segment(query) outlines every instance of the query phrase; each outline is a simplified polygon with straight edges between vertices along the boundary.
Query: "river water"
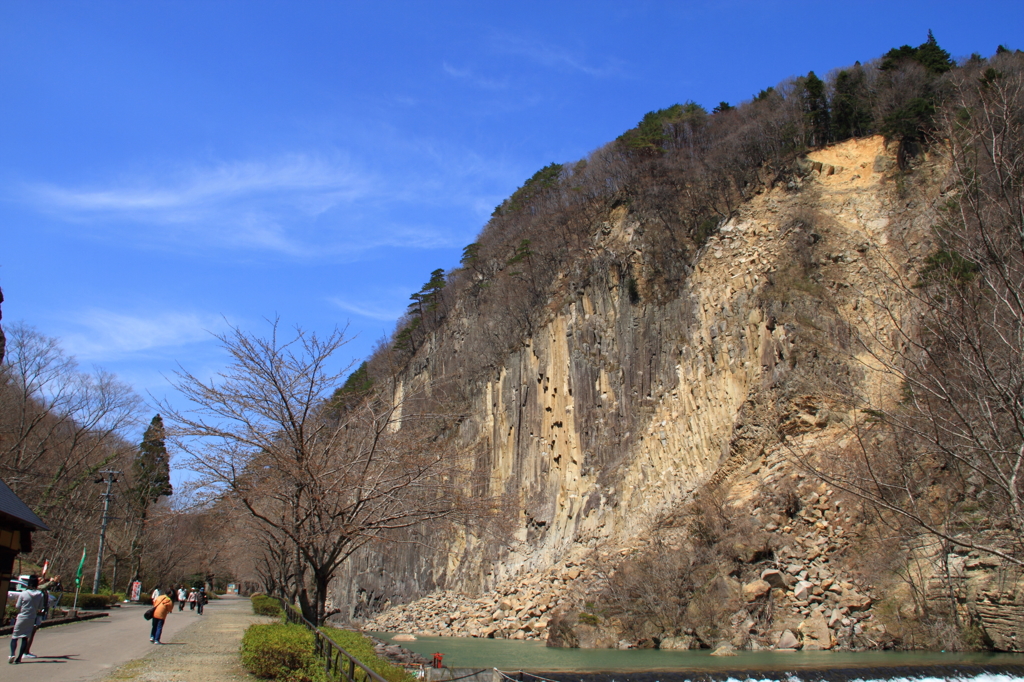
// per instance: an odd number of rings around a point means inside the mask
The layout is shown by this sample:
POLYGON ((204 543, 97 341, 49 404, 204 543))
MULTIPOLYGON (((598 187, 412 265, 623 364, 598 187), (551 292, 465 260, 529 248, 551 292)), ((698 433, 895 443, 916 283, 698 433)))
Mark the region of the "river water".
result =
MULTIPOLYGON (((551 678, 563 682, 574 679, 590 682, 623 682, 627 680, 648 680, 652 682, 695 679, 738 680, 784 680, 791 682, 814 680, 934 680, 953 679, 981 682, 1024 682, 1024 654, 912 652, 832 652, 828 651, 754 652, 739 651, 736 656, 712 657, 709 651, 641 650, 595 650, 547 648, 543 642, 470 638, 421 637, 411 642, 393 642, 430 659, 435 652, 442 653, 444 665, 450 668, 492 669, 554 674, 551 678)), ((390 644, 392 633, 373 633, 390 644)), ((523 678, 532 682, 533 675, 523 678)))

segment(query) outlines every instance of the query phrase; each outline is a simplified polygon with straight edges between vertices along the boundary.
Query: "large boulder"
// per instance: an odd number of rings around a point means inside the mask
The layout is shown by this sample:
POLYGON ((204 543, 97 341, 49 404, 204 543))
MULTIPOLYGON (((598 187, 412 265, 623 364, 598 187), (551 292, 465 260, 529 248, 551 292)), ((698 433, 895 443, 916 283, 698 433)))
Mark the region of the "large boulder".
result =
POLYGON ((739 581, 729 576, 720 576, 712 582, 709 592, 715 596, 725 605, 731 602, 737 602, 742 596, 742 586, 739 581))
POLYGON ((799 625, 799 629, 803 637, 803 650, 807 651, 812 650, 826 650, 831 649, 834 645, 832 634, 824 617, 820 612, 816 612, 799 625))
POLYGON ((802 580, 798 582, 794 588, 794 595, 797 600, 806 600, 811 596, 814 585, 810 581, 802 580))
POLYGON ((667 637, 660 640, 659 648, 665 650, 679 650, 700 649, 700 644, 696 637, 689 635, 685 635, 677 637, 667 637))
POLYGON ((766 580, 758 579, 743 586, 742 591, 744 602, 752 602, 766 595, 771 591, 772 587, 766 580))
POLYGON ((554 648, 578 648, 579 644, 576 632, 570 619, 559 614, 552 618, 549 622, 546 639, 546 646, 554 648))
POLYGON ((765 581, 773 588, 786 590, 788 588, 790 582, 785 574, 776 569, 767 569, 761 572, 761 580, 765 581))
POLYGON ((575 630, 578 648, 585 649, 609 649, 616 648, 618 640, 617 634, 607 628, 581 623, 576 625, 575 630))
POLYGON ((801 646, 801 641, 791 630, 786 629, 781 634, 776 644, 776 649, 799 649, 801 646))
POLYGON ((855 591, 856 590, 848 589, 842 592, 839 602, 839 608, 847 608, 851 611, 859 611, 869 608, 872 602, 871 598, 855 591))

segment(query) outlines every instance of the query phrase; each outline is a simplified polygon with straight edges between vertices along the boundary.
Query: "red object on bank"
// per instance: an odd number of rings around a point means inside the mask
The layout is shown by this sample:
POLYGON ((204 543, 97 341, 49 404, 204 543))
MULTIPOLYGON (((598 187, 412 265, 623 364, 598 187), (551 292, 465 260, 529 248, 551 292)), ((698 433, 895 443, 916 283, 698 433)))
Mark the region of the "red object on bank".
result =
POLYGON ((442 668, 443 666, 442 662, 443 654, 441 653, 434 653, 433 655, 432 668, 442 668))

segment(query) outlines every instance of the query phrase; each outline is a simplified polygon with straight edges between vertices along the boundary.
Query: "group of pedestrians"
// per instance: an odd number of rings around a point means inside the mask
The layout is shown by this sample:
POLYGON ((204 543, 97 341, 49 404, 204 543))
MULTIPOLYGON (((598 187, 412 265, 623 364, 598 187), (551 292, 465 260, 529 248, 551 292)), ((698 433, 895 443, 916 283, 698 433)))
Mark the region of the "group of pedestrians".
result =
POLYGON ((204 605, 209 601, 204 588, 197 589, 193 587, 189 592, 183 585, 177 590, 178 610, 183 611, 185 603, 189 604, 190 610, 194 611, 198 609, 198 614, 202 616, 204 605))
MULTIPOLYGON (((36 658, 30 652, 35 634, 46 617, 50 606, 48 590, 59 583, 59 577, 55 577, 40 585, 39 576, 31 575, 26 579, 26 589, 19 593, 15 606, 17 611, 10 646, 9 664, 21 663, 24 658, 36 658), (20 639, 20 652, 18 649, 20 639)), ((169 594, 163 593, 158 586, 151 594, 153 606, 150 642, 161 644, 161 636, 166 619, 173 610, 175 595, 179 604, 179 611, 183 610, 186 601, 192 610, 202 615, 208 598, 205 588, 193 589, 188 592, 183 584, 176 592, 172 589, 169 594)))
POLYGON ((189 603, 190 610, 197 611, 198 615, 202 615, 204 607, 208 602, 208 597, 204 587, 197 589, 193 588, 188 592, 183 584, 176 592, 173 588, 167 593, 162 593, 159 587, 155 588, 152 593, 153 610, 150 641, 158 645, 162 644, 161 635, 166 619, 173 610, 176 595, 179 606, 179 611, 183 611, 185 602, 189 603))
POLYGON ((24 658, 35 658, 35 655, 30 653, 35 634, 48 613, 50 600, 48 590, 59 584, 59 575, 41 584, 37 575, 30 575, 26 582, 26 589, 19 593, 15 606, 17 613, 11 638, 9 664, 21 663, 24 658), (20 651, 17 650, 20 639, 20 651))

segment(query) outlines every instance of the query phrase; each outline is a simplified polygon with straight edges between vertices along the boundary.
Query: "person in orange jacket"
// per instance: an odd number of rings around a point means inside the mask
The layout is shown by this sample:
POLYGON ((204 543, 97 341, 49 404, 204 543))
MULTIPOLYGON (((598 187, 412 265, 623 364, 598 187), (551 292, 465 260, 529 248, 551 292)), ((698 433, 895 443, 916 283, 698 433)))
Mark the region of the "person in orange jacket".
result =
POLYGON ((150 641, 157 645, 162 644, 161 639, 161 635, 166 618, 173 609, 173 602, 167 595, 160 592, 158 587, 154 592, 153 603, 155 611, 152 620, 151 636, 150 641))

